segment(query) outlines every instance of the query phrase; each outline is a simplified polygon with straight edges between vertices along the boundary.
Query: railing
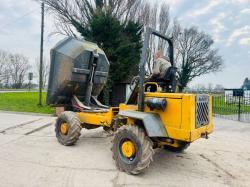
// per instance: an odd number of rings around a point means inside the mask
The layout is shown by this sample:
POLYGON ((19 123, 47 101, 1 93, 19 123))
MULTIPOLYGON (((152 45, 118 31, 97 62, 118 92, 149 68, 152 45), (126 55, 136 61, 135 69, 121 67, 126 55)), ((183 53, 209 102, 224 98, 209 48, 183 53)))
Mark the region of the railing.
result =
POLYGON ((212 108, 214 117, 215 116, 222 117, 228 119, 241 121, 250 123, 250 96, 248 95, 238 96, 219 94, 214 94, 213 97, 212 108))

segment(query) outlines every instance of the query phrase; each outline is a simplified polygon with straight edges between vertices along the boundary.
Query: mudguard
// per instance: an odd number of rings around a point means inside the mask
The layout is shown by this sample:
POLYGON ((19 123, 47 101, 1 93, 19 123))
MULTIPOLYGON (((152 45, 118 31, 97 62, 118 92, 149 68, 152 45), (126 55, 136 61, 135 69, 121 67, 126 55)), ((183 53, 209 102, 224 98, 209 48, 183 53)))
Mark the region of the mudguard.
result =
POLYGON ((160 118, 158 114, 152 113, 148 113, 144 112, 127 110, 124 110, 119 112, 119 115, 136 119, 142 120, 143 123, 149 137, 168 137, 168 135, 160 118))

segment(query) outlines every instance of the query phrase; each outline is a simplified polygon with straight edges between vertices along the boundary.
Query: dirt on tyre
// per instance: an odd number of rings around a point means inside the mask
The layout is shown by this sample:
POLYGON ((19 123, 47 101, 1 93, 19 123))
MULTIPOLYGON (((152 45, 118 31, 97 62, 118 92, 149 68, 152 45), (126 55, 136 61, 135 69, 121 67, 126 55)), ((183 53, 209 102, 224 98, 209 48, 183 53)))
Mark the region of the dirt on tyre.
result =
POLYGON ((56 121, 55 128, 56 136, 59 142, 63 145, 67 146, 74 145, 77 141, 79 138, 81 134, 81 129, 82 129, 80 120, 79 119, 75 113, 70 111, 66 111, 62 113, 61 114, 57 119, 56 121))
POLYGON ((153 156, 154 152, 153 147, 153 143, 149 137, 148 137, 143 129, 135 125, 124 125, 117 130, 112 141, 112 148, 111 148, 113 155, 113 159, 115 160, 117 168, 121 171, 125 171, 126 173, 135 175, 140 173, 144 171, 145 169, 149 167, 150 164, 153 160, 153 156))

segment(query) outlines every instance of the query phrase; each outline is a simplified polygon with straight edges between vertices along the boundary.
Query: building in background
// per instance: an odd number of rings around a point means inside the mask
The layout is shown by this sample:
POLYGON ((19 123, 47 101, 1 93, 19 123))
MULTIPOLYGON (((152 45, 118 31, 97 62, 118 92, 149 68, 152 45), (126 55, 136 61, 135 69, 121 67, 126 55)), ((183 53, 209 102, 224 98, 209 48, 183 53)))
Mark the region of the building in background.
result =
POLYGON ((250 105, 250 90, 246 89, 224 89, 225 97, 225 103, 230 103, 241 102, 243 104, 250 105))

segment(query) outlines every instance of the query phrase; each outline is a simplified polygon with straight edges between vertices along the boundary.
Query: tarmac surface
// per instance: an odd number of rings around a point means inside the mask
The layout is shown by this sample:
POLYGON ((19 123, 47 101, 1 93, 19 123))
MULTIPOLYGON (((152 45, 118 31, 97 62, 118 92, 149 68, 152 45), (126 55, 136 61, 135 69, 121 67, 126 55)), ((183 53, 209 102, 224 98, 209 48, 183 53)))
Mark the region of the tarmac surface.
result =
POLYGON ((236 120, 236 121, 238 120, 242 122, 250 123, 250 112, 246 113, 241 113, 239 118, 238 114, 226 115, 222 115, 216 114, 217 116, 225 119, 236 120))
POLYGON ((56 118, 47 116, 37 116, 0 112, 0 186, 90 186, 112 186, 116 187, 127 186, 213 186, 250 186, 250 124, 216 118, 214 118, 215 130, 208 140, 202 139, 195 142, 183 153, 174 153, 161 149, 155 149, 154 161, 144 173, 136 176, 128 175, 117 170, 110 151, 111 143, 110 144, 111 135, 102 130, 101 128, 93 130, 82 130, 82 136, 75 146, 67 147, 63 146, 56 141, 53 124, 56 118))

